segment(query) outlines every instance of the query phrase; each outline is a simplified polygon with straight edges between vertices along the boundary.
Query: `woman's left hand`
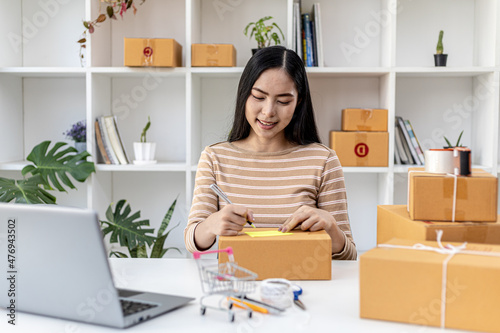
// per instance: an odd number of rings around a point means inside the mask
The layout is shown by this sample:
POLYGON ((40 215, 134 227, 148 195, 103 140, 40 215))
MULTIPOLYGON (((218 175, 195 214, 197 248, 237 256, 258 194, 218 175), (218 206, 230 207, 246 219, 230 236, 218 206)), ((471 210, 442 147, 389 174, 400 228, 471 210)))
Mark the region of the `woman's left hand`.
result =
POLYGON ((294 212, 283 224, 278 230, 282 232, 286 232, 294 229, 297 225, 301 224, 300 228, 305 231, 305 230, 314 231, 325 230, 332 240, 332 253, 339 253, 344 249, 345 243, 345 236, 338 226, 334 217, 327 211, 318 208, 307 206, 302 206, 294 212))
POLYGON ((328 212, 324 210, 308 206, 302 206, 294 212, 283 224, 278 230, 284 232, 294 229, 297 225, 301 224, 300 228, 303 230, 307 230, 314 231, 324 230, 328 233, 330 233, 331 229, 335 227, 336 223, 334 217, 328 212))

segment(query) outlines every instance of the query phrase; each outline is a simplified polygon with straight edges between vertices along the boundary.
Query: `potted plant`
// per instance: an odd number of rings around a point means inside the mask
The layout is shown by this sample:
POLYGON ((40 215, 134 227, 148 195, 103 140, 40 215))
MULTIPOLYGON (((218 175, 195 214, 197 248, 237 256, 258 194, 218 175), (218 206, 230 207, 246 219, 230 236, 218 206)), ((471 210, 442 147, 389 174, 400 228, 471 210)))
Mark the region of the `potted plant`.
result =
POLYGON ((147 138, 146 135, 151 125, 150 118, 148 115, 148 121, 142 131, 140 138, 140 142, 134 142, 134 151, 135 157, 134 164, 152 164, 156 163, 155 157, 156 143, 154 142, 147 142, 147 138))
POLYGON ((80 153, 87 150, 86 149, 86 125, 85 121, 80 121, 74 124, 73 124, 71 128, 65 132, 63 134, 75 142, 75 147, 79 154, 80 153))
POLYGON ((258 49, 252 49, 252 54, 255 54, 259 49, 270 46, 273 41, 275 46, 281 43, 280 37, 277 32, 273 31, 274 27, 278 30, 284 41, 284 35, 282 31, 278 25, 273 22, 272 24, 266 25, 265 21, 272 19, 274 17, 268 16, 262 18, 255 22, 251 22, 246 26, 244 30, 244 34, 250 38, 254 37, 258 45, 258 49), (247 35, 250 32, 250 36, 247 35), (250 27, 252 27, 250 31, 250 27))
POLYGON ((441 66, 446 66, 448 54, 443 54, 443 46, 442 41, 444 33, 442 29, 439 33, 439 35, 438 42, 436 48, 436 54, 434 54, 434 58, 435 64, 436 67, 441 66))
POLYGON ((446 142, 447 146, 442 147, 445 149, 452 149, 456 147, 464 147, 460 143, 463 132, 463 130, 459 135, 459 136, 455 145, 452 145, 450 141, 445 137, 443 137, 446 142))

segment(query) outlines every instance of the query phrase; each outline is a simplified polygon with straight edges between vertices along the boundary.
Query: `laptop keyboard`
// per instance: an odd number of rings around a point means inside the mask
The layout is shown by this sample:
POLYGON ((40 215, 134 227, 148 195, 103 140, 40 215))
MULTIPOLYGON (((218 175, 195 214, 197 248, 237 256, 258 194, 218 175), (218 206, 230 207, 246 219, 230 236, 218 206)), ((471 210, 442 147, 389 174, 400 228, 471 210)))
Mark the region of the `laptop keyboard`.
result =
POLYGON ((146 303, 128 300, 124 299, 120 299, 120 302, 122 307, 122 311, 125 317, 126 316, 131 315, 135 313, 143 311, 157 306, 156 304, 146 303))

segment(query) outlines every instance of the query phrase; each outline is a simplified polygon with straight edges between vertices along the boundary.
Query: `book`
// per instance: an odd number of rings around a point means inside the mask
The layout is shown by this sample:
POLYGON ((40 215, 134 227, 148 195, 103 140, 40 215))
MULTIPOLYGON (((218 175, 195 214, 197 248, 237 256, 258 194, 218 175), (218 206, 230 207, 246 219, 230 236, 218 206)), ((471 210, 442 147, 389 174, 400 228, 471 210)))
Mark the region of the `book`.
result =
POLYGON ((425 162, 425 160, 424 155, 420 146, 417 139, 412 126, 411 125, 410 121, 406 119, 404 122, 406 129, 408 132, 411 142, 417 153, 417 154, 422 166, 425 162))
POLYGON ((294 3, 294 20, 295 36, 295 40, 294 42, 295 46, 295 50, 301 59, 304 59, 303 54, 302 30, 301 17, 301 3, 297 1, 295 2, 294 3))
POLYGON ((106 164, 111 164, 111 162, 107 153, 105 149, 103 140, 98 120, 96 118, 95 124, 95 128, 96 142, 98 146, 102 159, 105 163, 106 164))
POLYGON ((397 153, 398 156, 400 161, 400 164, 410 164, 408 158, 406 154, 401 140, 400 131, 397 124, 396 123, 395 130, 395 154, 397 153))
POLYGON ((106 126, 104 122, 104 117, 99 117, 97 118, 104 147, 110 161, 110 164, 120 164, 114 151, 111 145, 108 132, 106 126))
POLYGON ((323 46, 322 31, 321 18, 320 3, 314 3, 312 8, 311 17, 314 23, 315 41, 315 57, 316 63, 318 67, 324 67, 324 57, 323 46))
POLYGON ((420 160, 416 151, 412 143, 408 132, 406 129, 403 118, 399 116, 396 116, 397 121, 402 134, 403 134, 402 138, 404 138, 404 142, 405 141, 411 155, 413 162, 413 164, 421 165, 423 164, 420 160))
POLYGON ((403 148, 403 150, 407 158, 407 164, 416 164, 416 163, 413 159, 406 140, 404 137, 401 127, 400 127, 398 123, 397 129, 399 133, 400 139, 401 137, 401 141, 403 148))
POLYGON ((127 163, 130 163, 130 158, 129 158, 126 150, 124 144, 123 146, 123 142, 121 139, 120 133, 118 129, 117 121, 117 117, 115 115, 113 118, 116 131, 121 147, 126 159, 127 163))
POLYGON ((115 120, 116 116, 104 116, 104 121, 111 145, 114 152, 117 157, 119 164, 129 164, 128 160, 125 155, 123 148, 118 132, 117 128, 115 125, 115 120))
POLYGON ((305 13, 303 14, 302 15, 302 21, 304 34, 305 52, 305 57, 304 57, 306 67, 310 67, 314 66, 313 42, 312 37, 311 24, 310 15, 309 13, 305 13))

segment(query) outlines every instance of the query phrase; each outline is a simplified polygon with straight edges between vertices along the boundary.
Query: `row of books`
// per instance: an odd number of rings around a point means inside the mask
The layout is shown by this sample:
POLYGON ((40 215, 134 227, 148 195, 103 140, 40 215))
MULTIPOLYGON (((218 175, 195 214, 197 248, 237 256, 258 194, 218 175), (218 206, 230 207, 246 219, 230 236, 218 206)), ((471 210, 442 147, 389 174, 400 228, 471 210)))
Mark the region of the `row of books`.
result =
POLYGON ((405 164, 424 165, 425 161, 423 152, 414 131, 410 121, 399 116, 396 116, 395 133, 395 164, 405 164))
POLYGON ((314 3, 311 12, 301 12, 301 0, 295 0, 293 8, 293 49, 304 61, 305 67, 324 67, 323 45, 321 24, 320 3, 314 3))
POLYGON ((116 116, 102 116, 96 118, 95 125, 95 130, 96 140, 102 160, 106 164, 129 164, 130 162, 119 133, 118 129, 116 116))

